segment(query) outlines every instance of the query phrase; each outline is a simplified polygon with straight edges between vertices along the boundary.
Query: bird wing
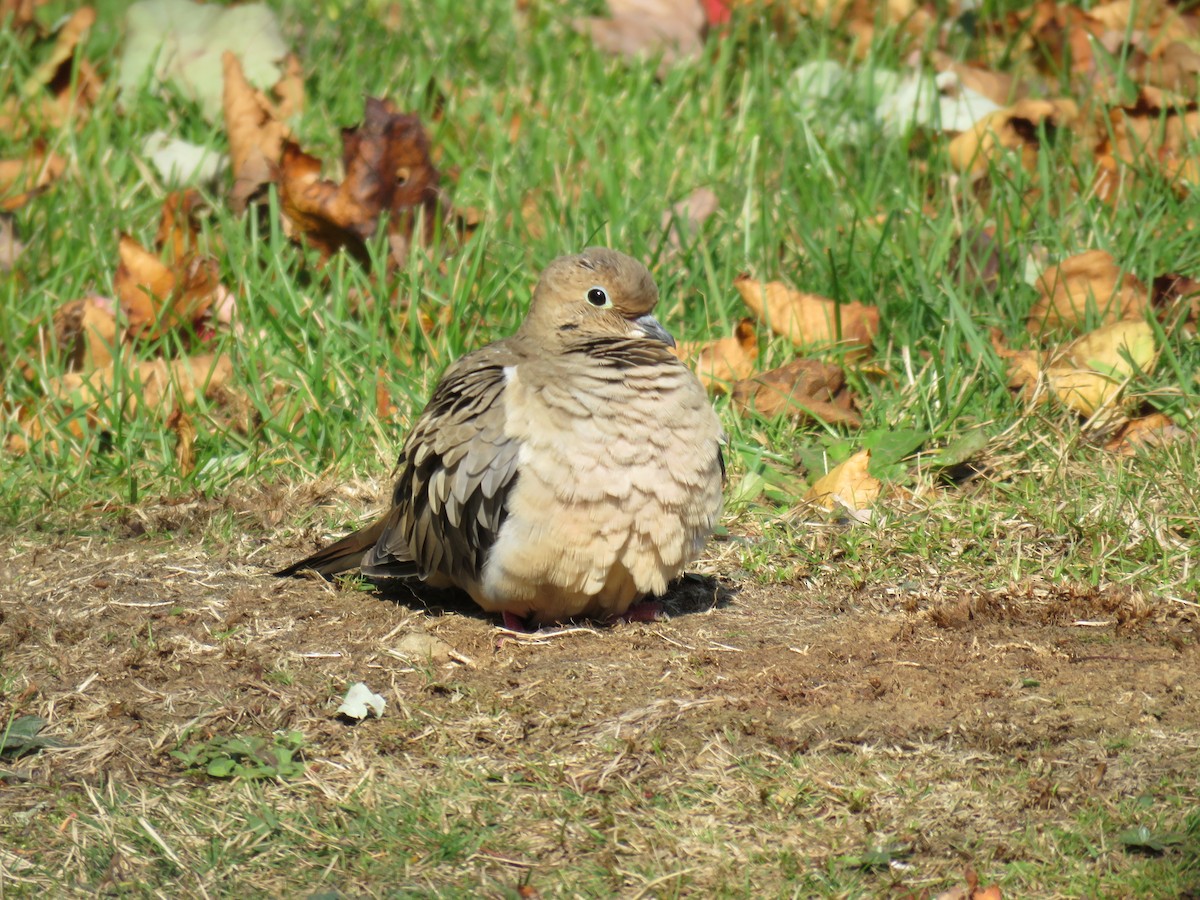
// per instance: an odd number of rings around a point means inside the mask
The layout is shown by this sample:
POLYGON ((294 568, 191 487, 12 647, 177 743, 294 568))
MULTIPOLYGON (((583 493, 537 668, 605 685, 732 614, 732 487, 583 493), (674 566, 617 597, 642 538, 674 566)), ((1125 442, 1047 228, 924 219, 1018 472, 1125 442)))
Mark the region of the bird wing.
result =
POLYGON ((505 390, 510 378, 506 370, 519 360, 504 341, 463 357, 446 372, 404 445, 397 466, 399 473, 393 496, 393 508, 376 543, 363 559, 362 572, 369 577, 441 576, 462 587, 478 580, 486 559, 507 514, 506 499, 516 482, 519 442, 505 433, 505 390))

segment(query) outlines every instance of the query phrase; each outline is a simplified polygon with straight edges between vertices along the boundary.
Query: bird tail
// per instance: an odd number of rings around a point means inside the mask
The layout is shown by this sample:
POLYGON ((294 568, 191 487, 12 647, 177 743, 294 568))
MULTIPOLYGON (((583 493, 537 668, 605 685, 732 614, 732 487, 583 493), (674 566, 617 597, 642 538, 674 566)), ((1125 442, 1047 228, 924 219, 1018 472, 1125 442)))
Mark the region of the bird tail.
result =
POLYGON ((372 525, 355 532, 303 559, 272 574, 278 577, 288 577, 293 576, 304 570, 313 570, 325 577, 329 578, 360 566, 364 556, 376 543, 388 523, 387 517, 383 517, 372 525))

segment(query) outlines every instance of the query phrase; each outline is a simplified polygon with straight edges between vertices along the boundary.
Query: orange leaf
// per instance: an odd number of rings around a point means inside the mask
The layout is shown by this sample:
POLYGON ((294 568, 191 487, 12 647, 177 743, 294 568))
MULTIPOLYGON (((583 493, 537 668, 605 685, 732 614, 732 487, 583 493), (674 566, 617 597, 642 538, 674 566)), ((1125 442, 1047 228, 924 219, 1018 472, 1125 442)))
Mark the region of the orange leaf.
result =
POLYGON ((283 120, 302 105, 303 84, 299 77, 298 62, 290 55, 287 60, 285 74, 275 89, 283 97, 278 108, 247 81, 239 58, 227 50, 222 56, 224 77, 223 96, 223 114, 230 147, 231 166, 234 182, 229 202, 235 213, 241 213, 263 186, 274 181, 284 142, 291 133, 283 120))
POLYGON ((113 301, 106 298, 92 296, 67 303, 54 312, 53 319, 55 342, 67 355, 67 371, 88 371, 108 365, 112 358, 112 351, 119 339, 113 301))
POLYGON ((845 387, 844 373, 839 366, 814 359, 797 359, 783 366, 737 382, 732 388, 732 400, 735 407, 744 413, 752 411, 768 417, 785 413, 799 417, 855 427, 861 426, 861 418, 853 411, 850 393, 845 387))
POLYGON ((34 140, 32 151, 25 158, 0 160, 0 210, 12 211, 22 206, 61 176, 66 167, 66 160, 52 151, 48 151, 44 139, 34 140))
POLYGON ((733 335, 706 342, 683 342, 671 351, 680 359, 692 366, 701 382, 712 392, 719 395, 727 392, 731 383, 751 375, 754 370, 758 353, 758 343, 752 319, 747 318, 739 322, 733 335))
POLYGON ((1046 269, 1038 279, 1037 286, 1041 293, 1028 316, 1027 327, 1031 334, 1040 335, 1051 332, 1077 330, 1090 315, 1103 323, 1142 317, 1149 302, 1149 294, 1145 286, 1132 274, 1123 273, 1111 255, 1105 251, 1091 250, 1068 258, 1046 269))
POLYGON ((122 234, 119 241, 120 264, 114 277, 114 287, 132 337, 148 336, 155 330, 164 301, 171 295, 176 283, 175 276, 168 267, 133 238, 122 234))
POLYGON ((735 279, 735 285, 747 306, 776 333, 786 337, 799 347, 827 346, 831 345, 864 349, 869 347, 879 327, 879 309, 855 301, 843 305, 822 296, 797 291, 780 282, 763 283, 745 276, 735 279))
POLYGON ((954 168, 975 178, 985 176, 993 166, 999 163, 1004 149, 1020 151, 1022 166, 1029 171, 1036 170, 1039 145, 1039 124, 1049 129, 1070 128, 1079 121, 1078 106, 1069 99, 1049 100, 1019 100, 1007 108, 990 113, 953 139, 948 146, 949 161, 954 168))
POLYGON ((803 498, 831 511, 837 504, 852 511, 864 509, 877 499, 882 489, 881 483, 869 474, 870 450, 862 450, 850 457, 813 483, 803 498))

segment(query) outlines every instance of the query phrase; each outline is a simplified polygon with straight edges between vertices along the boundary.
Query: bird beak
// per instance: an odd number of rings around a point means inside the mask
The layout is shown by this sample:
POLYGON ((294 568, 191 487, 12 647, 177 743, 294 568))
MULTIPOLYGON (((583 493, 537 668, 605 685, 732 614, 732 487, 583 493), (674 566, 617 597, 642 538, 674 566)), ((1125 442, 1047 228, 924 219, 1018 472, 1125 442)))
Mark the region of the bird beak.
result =
POLYGON ((672 335, 664 329, 662 325, 651 315, 646 314, 633 320, 633 324, 647 337, 661 342, 670 347, 676 347, 676 342, 672 335))

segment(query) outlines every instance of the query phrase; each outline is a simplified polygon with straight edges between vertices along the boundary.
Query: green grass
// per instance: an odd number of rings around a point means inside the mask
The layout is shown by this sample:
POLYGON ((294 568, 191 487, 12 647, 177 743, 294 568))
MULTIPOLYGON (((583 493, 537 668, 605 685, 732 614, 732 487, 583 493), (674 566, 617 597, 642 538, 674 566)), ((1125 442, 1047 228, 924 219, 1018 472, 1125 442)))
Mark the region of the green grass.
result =
MULTIPOLYGON (((519 20, 508 1, 403 3, 400 33, 380 27, 383 5, 280 3, 274 3, 306 74, 307 103, 294 128, 304 149, 331 162, 340 155, 339 129, 361 121, 363 96, 387 97, 425 122, 456 207, 483 211, 479 230, 450 258, 415 252, 403 270, 386 272, 380 245, 369 268, 338 257, 323 269, 281 233, 276 207, 265 220, 235 218, 214 191, 203 233, 238 301, 242 337, 219 336, 214 349, 230 352, 251 413, 245 434, 198 409, 195 472, 178 471, 173 438, 157 415, 108 416, 113 426, 0 458, 0 522, 13 531, 101 535, 146 498, 233 495, 253 484, 384 474, 443 366, 459 354, 515 330, 538 270, 557 255, 602 242, 647 261, 663 289, 662 319, 681 340, 724 336, 746 313, 732 282, 742 271, 838 299, 878 303, 883 326, 866 369, 849 374, 866 420, 862 433, 737 414, 723 398, 715 401, 730 436, 729 529, 762 537, 738 550, 736 567, 749 582, 895 584, 950 557, 973 566, 985 588, 1029 579, 1127 586, 1195 603, 1200 571, 1193 563, 1200 489, 1194 440, 1130 460, 1105 453, 1071 413, 1014 399, 988 334, 995 327, 1015 346, 1029 346, 1023 321, 1037 293, 1023 278, 1027 258, 1053 260, 1093 247, 1107 248, 1146 282, 1164 272, 1200 272, 1196 195, 1147 177, 1115 208, 1075 191, 1068 174, 1088 184, 1093 164, 1070 132, 1046 143, 1036 175, 998 164, 978 194, 953 178, 937 142, 886 133, 872 121, 873 98, 853 91, 806 121, 788 75, 811 59, 848 59, 846 35, 817 24, 782 33, 748 20, 707 44, 703 58, 657 75, 655 61, 628 64, 600 55, 568 23, 600 4, 532 2, 519 20), (889 499, 866 527, 818 527, 794 510, 819 458, 837 462, 867 441, 901 428, 927 432, 926 453, 980 428, 990 441, 976 457, 986 476, 960 490, 940 488, 919 459, 897 460, 888 473, 917 500, 889 499), (722 205, 675 256, 668 252, 662 213, 699 186, 714 189, 722 205), (985 291, 954 261, 983 226, 997 227, 1003 252, 997 285, 985 291), (406 312, 450 307, 449 323, 426 338, 406 312), (384 372, 399 422, 376 418, 376 373, 384 372), (849 121, 862 130, 854 142, 839 142, 835 128, 849 121)), ((741 787, 705 782, 648 799, 628 780, 604 794, 579 795, 534 765, 521 775, 445 767, 424 781, 351 790, 336 800, 311 785, 152 785, 134 797, 118 784, 71 786, 54 803, 40 837, 77 845, 66 884, 139 897, 178 880, 186 891, 336 890, 390 884, 397 896, 473 896, 479 887, 476 854, 549 853, 551 823, 561 834, 559 884, 588 897, 636 890, 657 878, 656 896, 747 896, 755 871, 729 861, 693 884, 685 862, 669 854, 623 876, 615 810, 639 806, 639 827, 659 835, 696 820, 674 850, 716 855, 745 828, 762 828, 761 855, 750 861, 790 895, 859 896, 887 890, 894 876, 850 864, 880 842, 919 843, 920 823, 904 817, 907 794, 929 791, 928 771, 912 783, 902 763, 845 757, 845 789, 806 779, 806 758, 741 774, 741 787), (814 851, 793 838, 800 828, 843 835, 885 797, 885 835, 864 824, 862 846, 814 851), (711 816, 714 793, 730 803, 734 822, 711 816), (538 823, 527 847, 517 809, 538 823), (166 852, 132 809, 173 842, 166 852), (567 846, 589 848, 576 869, 567 846)), ((109 87, 89 118, 43 137, 72 162, 66 177, 15 215, 27 252, 0 280, 0 400, 38 405, 41 390, 21 377, 18 359, 59 305, 93 291, 111 296, 118 233, 152 242, 164 193, 137 159, 142 136, 159 127, 222 148, 224 132, 166 89, 142 94, 120 115, 109 87)), ((987 845, 1005 895, 1172 896, 1196 887, 1195 781, 1163 784, 1154 810, 1079 800, 1066 830, 1007 835, 1011 859, 987 845), (1192 831, 1184 849, 1158 857, 1121 854, 1108 845, 1115 831, 1138 824, 1192 831)), ((1200 395, 1200 344, 1180 331, 1166 339, 1157 371, 1132 387, 1190 431, 1200 395)), ((85 49, 105 75, 120 46, 122 2, 105 2, 85 49)), ((39 58, 21 35, 0 40, 0 67, 27 74, 39 58)), ((203 533, 214 548, 251 525, 234 511, 217 512, 203 533)), ((884 31, 860 67, 899 68, 900 43, 884 31)), ((1011 804, 1024 773, 989 773, 978 791, 1011 804)), ((787 362, 796 350, 763 330, 762 369, 787 362)), ((0 158, 26 153, 30 138, 0 133, 0 158)), ((62 374, 58 360, 34 360, 39 379, 62 374)), ((960 32, 949 49, 966 59, 978 48, 960 32)), ((286 687, 293 676, 283 661, 267 678, 286 687)), ((512 883, 486 887, 509 897, 523 875, 515 864, 512 883)), ((238 632, 214 626, 214 642, 236 643, 238 632)), ((151 631, 113 642, 154 643, 151 631)), ((981 850, 964 827, 964 851, 981 850)), ((48 23, 66 3, 42 11, 48 23)))

